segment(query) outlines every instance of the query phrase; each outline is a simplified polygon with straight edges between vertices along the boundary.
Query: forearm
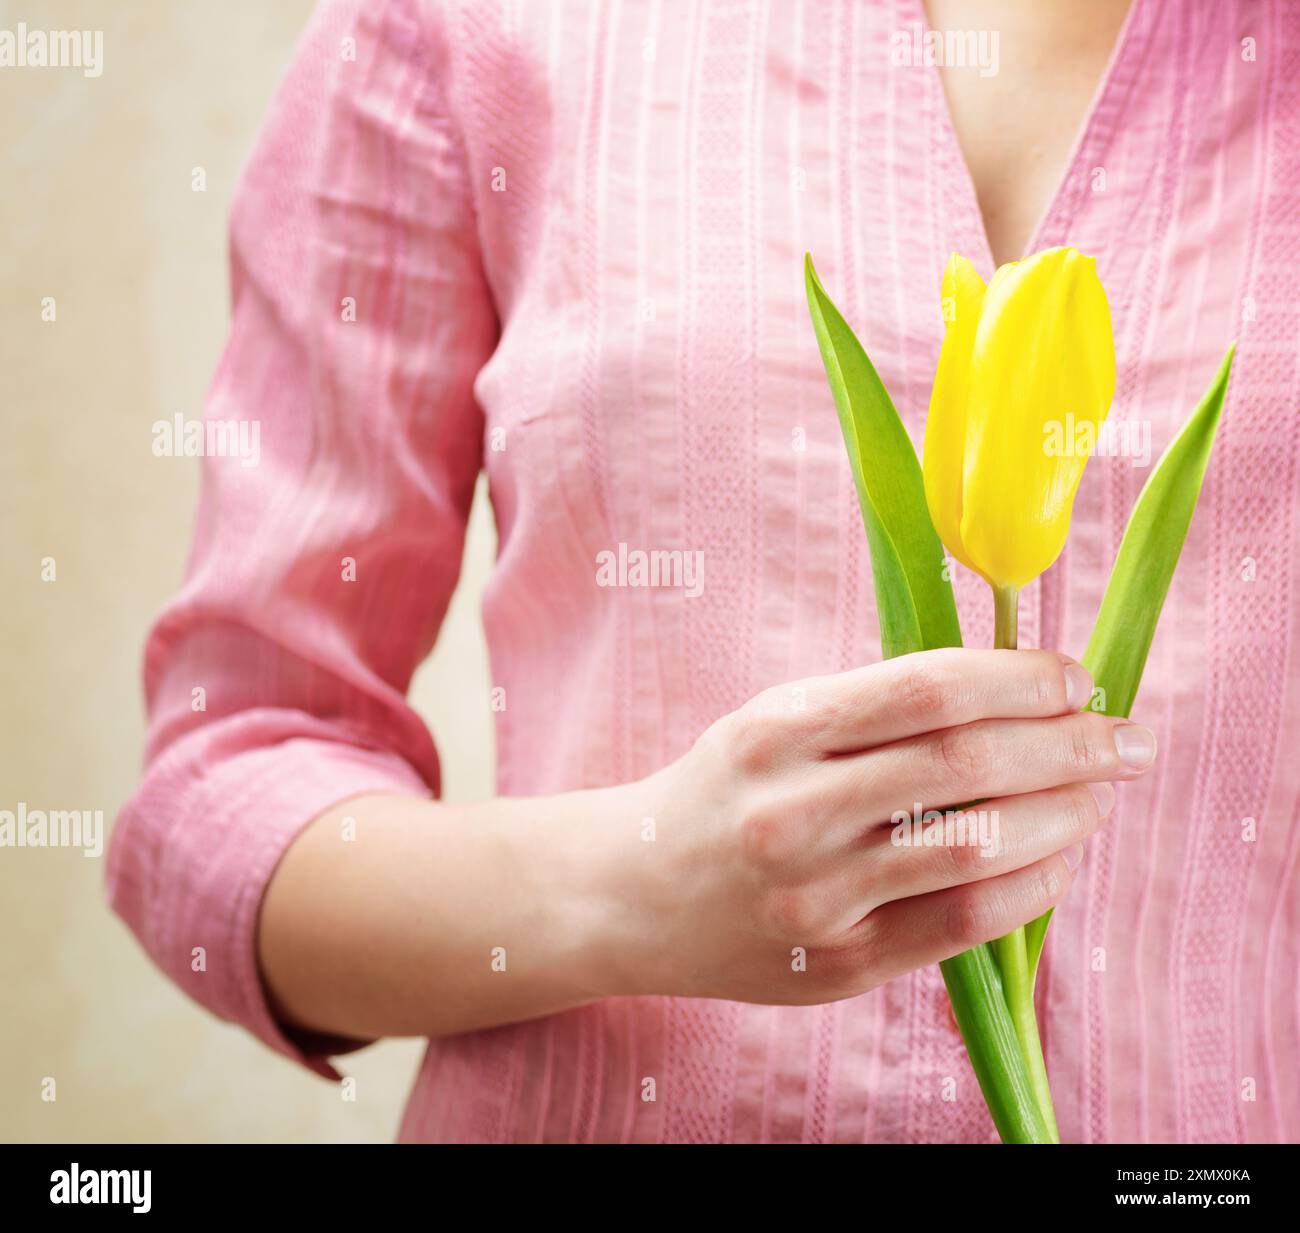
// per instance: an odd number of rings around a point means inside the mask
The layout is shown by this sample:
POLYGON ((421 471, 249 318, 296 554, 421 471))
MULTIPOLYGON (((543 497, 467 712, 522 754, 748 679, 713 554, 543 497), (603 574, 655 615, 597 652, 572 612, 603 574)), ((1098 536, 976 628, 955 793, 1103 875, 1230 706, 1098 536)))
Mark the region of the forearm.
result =
POLYGON ((411 797, 375 796, 350 799, 315 820, 292 844, 269 884, 257 932, 260 967, 273 1004, 284 1021, 300 1028, 348 1036, 443 1035, 509 1023, 567 1009, 607 996, 634 992, 638 933, 625 874, 641 823, 623 790, 608 789, 456 807, 411 797))
POLYGON ((1083 844, 1109 814, 1115 791, 1100 785, 1138 778, 1155 760, 1154 735, 1139 726, 1078 709, 1093 690, 1087 672, 1051 652, 948 649, 799 683, 800 707, 789 706, 790 686, 775 686, 711 725, 681 758, 638 783, 553 796, 450 806, 399 796, 354 797, 317 819, 291 844, 265 895, 259 937, 262 972, 281 1017, 292 1025, 345 1036, 444 1035, 515 1022, 626 994, 707 997, 775 1004, 813 1004, 848 997, 1022 927, 1056 905, 1070 884, 1083 844), (977 799, 998 825, 978 842, 897 836, 898 814, 977 799))

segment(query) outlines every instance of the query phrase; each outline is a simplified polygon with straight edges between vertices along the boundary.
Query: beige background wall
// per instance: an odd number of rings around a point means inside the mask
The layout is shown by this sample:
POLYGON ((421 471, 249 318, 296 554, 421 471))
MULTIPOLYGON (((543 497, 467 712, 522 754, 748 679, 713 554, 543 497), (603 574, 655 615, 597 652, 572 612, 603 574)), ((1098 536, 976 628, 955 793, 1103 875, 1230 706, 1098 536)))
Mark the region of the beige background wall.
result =
MULTIPOLYGON (((0 606, 0 808, 102 809, 108 824, 133 787, 142 748, 141 647, 148 622, 182 575, 197 488, 197 461, 153 457, 152 422, 197 413, 223 340, 227 310, 225 223, 235 177, 312 0, 40 0, 19 4, 0 0, 0 28, 103 29, 103 76, 88 80, 79 70, 0 68, 0 606), (206 170, 207 192, 191 191, 191 170, 206 170), (55 299, 57 321, 41 321, 43 298, 55 299), (40 580, 45 557, 56 561, 57 580, 40 580)), ((76 851, 0 848, 0 1140, 389 1140, 421 1049, 417 1041, 386 1042, 343 1061, 357 1081, 355 1103, 188 1003, 152 966, 103 902, 103 864, 76 851)), ((491 517, 479 493, 462 582, 436 654, 416 678, 415 697, 440 742, 448 797, 467 800, 489 794, 492 777, 486 658, 477 622, 479 593, 494 550, 491 517)))

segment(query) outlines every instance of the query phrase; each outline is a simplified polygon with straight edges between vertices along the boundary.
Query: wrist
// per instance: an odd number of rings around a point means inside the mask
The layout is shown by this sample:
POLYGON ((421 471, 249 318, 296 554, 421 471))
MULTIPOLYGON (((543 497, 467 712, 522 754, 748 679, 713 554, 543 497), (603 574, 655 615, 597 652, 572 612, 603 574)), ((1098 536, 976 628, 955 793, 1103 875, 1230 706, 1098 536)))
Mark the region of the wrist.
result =
POLYGON ((579 964, 593 999, 673 993, 665 958, 669 949, 665 944, 666 916, 670 914, 669 884, 655 809, 654 776, 633 783, 575 793, 574 825, 570 833, 572 855, 562 891, 572 919, 571 931, 578 942, 579 964))

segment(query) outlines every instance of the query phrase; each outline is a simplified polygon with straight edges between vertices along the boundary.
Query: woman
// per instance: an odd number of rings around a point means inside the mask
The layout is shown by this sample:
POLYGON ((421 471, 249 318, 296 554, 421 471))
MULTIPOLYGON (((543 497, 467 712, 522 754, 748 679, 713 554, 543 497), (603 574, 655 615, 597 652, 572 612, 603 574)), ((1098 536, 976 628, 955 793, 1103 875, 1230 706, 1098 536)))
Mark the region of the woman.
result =
MULTIPOLYGON (((1300 706, 1289 650, 1294 625, 1297 204, 1300 19, 1282 5, 996 2, 499 4, 337 0, 317 13, 245 171, 233 215, 234 323, 206 413, 261 424, 261 466, 209 459, 190 577, 149 641, 150 765, 113 838, 111 898, 163 968, 205 1005, 324 1075, 330 1056, 387 1033, 433 1037, 401 1128, 406 1140, 967 1140, 993 1137, 934 963, 1060 904, 1040 982, 1046 1048, 1064 1140, 1294 1139, 1300 1131, 1295 864, 1300 767, 1278 749, 1300 706), (1207 384, 1232 337, 1241 344, 1218 450, 1138 699, 1144 725, 1077 712, 1091 681, 1067 653, 948 651, 880 664, 864 536, 802 293, 805 249, 869 349, 918 441, 942 332, 937 280, 951 250, 981 269, 1062 242, 1096 255, 1114 316, 1119 376, 1113 419, 1148 428, 1157 455, 1207 384), (436 751, 402 695, 434 638, 457 575, 466 515, 479 468, 487 469, 501 548, 483 606, 498 712, 499 799, 472 806, 438 804, 436 751), (999 809, 1000 854, 894 847, 887 825, 894 811, 979 798, 999 809), (598 565, 640 551, 681 553, 658 586, 630 586, 598 565), (965 37, 976 63, 936 65, 924 52, 923 22, 965 37)), ((1083 483, 1065 556, 1021 598, 1021 644, 1081 652, 1147 460, 1097 457, 1083 483)), ((955 584, 969 646, 992 641, 982 583, 962 571, 955 584)))

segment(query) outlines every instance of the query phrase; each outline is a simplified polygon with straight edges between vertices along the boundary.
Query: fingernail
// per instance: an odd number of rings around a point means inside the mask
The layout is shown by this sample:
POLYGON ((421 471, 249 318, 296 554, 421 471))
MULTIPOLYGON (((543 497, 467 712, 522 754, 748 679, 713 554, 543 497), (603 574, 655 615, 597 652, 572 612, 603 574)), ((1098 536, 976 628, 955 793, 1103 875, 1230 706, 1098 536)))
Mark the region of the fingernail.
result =
POLYGON ((1073 873, 1081 862, 1083 854, 1083 843, 1078 843, 1063 852, 1062 855, 1069 871, 1073 873))
POLYGON ((1088 704, 1091 699, 1093 683, 1091 676, 1085 668, 1077 664, 1071 664, 1064 669, 1067 704, 1071 710, 1079 710, 1088 704))
POLYGON ((1150 765, 1154 759, 1156 748, 1154 734, 1148 729, 1138 724, 1122 724, 1115 727, 1113 737, 1118 755, 1125 764, 1134 769, 1143 769, 1150 765))
POLYGON ((1103 782, 1089 783, 1087 787, 1093 796, 1098 810, 1099 817, 1104 818, 1108 816, 1113 807, 1116 795, 1114 787, 1111 783, 1104 781, 1103 782))

